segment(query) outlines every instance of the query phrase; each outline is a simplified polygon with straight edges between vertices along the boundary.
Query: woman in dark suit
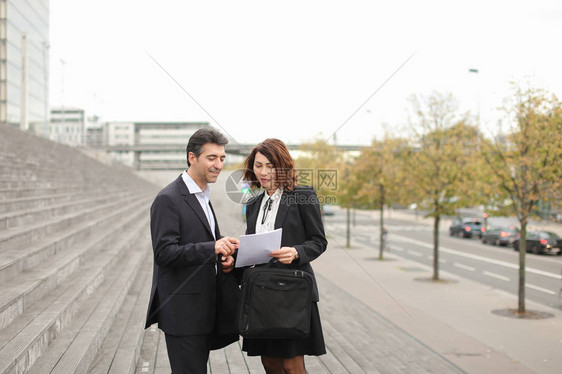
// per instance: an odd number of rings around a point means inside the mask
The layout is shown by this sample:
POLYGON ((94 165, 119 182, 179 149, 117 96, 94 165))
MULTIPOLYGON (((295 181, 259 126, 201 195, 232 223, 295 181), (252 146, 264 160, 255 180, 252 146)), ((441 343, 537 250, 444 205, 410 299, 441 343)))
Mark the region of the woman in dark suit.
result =
POLYGON ((243 349, 250 356, 261 356, 262 364, 268 374, 287 373, 305 373, 304 355, 321 355, 326 353, 317 303, 319 299, 317 286, 310 263, 324 252, 327 246, 318 199, 314 189, 309 186, 298 186, 293 161, 285 144, 277 139, 267 139, 255 147, 245 161, 245 170, 244 179, 249 182, 252 188, 263 188, 264 192, 250 201, 246 206, 247 226, 246 234, 260 233, 282 228, 281 248, 270 255, 276 259, 265 266, 280 267, 303 270, 312 274, 314 280, 313 299, 311 318, 311 331, 308 337, 303 339, 256 339, 244 338, 243 349))

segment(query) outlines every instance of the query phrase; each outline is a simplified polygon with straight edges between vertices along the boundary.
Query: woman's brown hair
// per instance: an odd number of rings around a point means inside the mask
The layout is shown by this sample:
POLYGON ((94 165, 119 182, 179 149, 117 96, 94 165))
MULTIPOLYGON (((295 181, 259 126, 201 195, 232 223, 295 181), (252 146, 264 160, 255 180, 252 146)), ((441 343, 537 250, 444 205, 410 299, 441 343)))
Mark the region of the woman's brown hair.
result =
POLYGON ((297 184, 297 178, 293 160, 286 145, 280 139, 268 138, 254 147, 244 163, 244 172, 243 179, 250 183, 250 187, 259 188, 261 185, 253 170, 255 157, 258 152, 262 154, 272 163, 275 170, 275 179, 279 186, 290 192, 297 184))

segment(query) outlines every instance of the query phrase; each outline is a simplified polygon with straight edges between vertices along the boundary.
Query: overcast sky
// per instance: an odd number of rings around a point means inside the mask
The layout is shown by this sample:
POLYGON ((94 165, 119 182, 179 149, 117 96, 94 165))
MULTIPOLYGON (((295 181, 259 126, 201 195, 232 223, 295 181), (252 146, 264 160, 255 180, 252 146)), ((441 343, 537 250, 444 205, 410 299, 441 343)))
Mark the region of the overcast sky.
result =
POLYGON ((509 82, 529 77, 538 85, 562 97, 562 47, 562 4, 559 0, 497 1, 243 1, 51 0, 51 104, 85 108, 89 115, 97 114, 105 121, 208 121, 243 143, 256 143, 267 137, 277 137, 289 143, 329 137, 338 129, 337 142, 343 144, 366 144, 386 131, 398 133, 407 121, 408 99, 412 94, 427 95, 434 91, 454 94, 462 111, 480 112, 485 131, 495 128, 502 99, 508 94, 509 82), (468 69, 478 69, 478 73, 470 73, 468 69))

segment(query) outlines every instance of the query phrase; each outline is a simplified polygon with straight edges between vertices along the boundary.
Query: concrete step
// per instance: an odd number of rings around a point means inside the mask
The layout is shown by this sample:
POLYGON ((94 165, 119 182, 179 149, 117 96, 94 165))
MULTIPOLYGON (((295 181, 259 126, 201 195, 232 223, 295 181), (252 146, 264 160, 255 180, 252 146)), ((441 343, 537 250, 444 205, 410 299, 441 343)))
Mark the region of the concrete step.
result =
MULTIPOLYGON (((4 181, 9 184, 0 185, 0 191, 13 187, 12 182, 16 182, 16 189, 32 189, 35 184, 47 185, 51 183, 58 186, 63 185, 80 185, 84 187, 90 185, 101 185, 108 184, 125 188, 141 182, 133 175, 130 169, 120 165, 106 165, 75 148, 53 142, 34 135, 0 125, 0 139, 6 140, 0 143, 0 181, 4 181), (33 187, 26 187, 26 183, 33 187)), ((13 192, 4 191, 0 195, 0 199, 6 194, 13 197, 13 192)))
POLYGON ((123 307, 130 290, 137 278, 143 262, 150 254, 148 246, 148 236, 144 235, 144 244, 139 241, 136 249, 131 251, 121 264, 120 271, 113 272, 98 288, 81 307, 75 318, 29 370, 28 374, 57 373, 63 374, 70 373, 86 373, 99 352, 102 344, 115 320, 121 307, 123 307))
POLYGON ((0 180, 7 182, 15 183, 19 184, 18 188, 26 184, 43 183, 47 181, 56 181, 60 180, 65 183, 71 182, 76 179, 73 174, 65 173, 60 169, 60 165, 48 165, 43 161, 40 166, 35 164, 31 165, 26 164, 20 165, 10 165, 0 168, 0 180))
MULTIPOLYGON (((44 195, 37 197, 15 198, 3 200, 0 201, 0 212, 6 213, 21 210, 51 206, 62 203, 75 200, 81 195, 83 195, 85 191, 77 191, 73 193, 51 194, 44 195)), ((92 191, 93 195, 96 196, 95 191, 92 191)))
MULTIPOLYGON (((81 266, 62 284, 35 304, 1 331, 0 352, 0 374, 25 372, 49 349, 49 345, 58 340, 63 346, 65 352, 75 339, 61 336, 71 325, 73 331, 83 330, 87 334, 93 334, 92 340, 102 342, 104 333, 99 337, 100 327, 80 325, 80 319, 97 316, 96 310, 103 310, 106 315, 116 314, 119 303, 114 306, 98 305, 104 300, 111 304, 123 298, 128 291, 128 287, 136 272, 140 260, 148 253, 148 234, 147 230, 148 218, 132 229, 123 231, 123 236, 112 246, 106 247, 91 261, 81 266), (110 289, 113 294, 105 296, 110 289), (95 292, 103 286, 100 292, 95 292)), ((101 324, 110 326, 112 322, 105 322, 101 324)))
POLYGON ((82 194, 68 202, 60 202, 55 204, 42 207, 38 207, 8 212, 0 215, 0 231, 18 227, 25 226, 41 221, 46 221, 56 217, 79 211, 87 210, 94 206, 100 205, 109 202, 122 198, 126 196, 126 192, 120 191, 108 192, 102 195, 90 196, 87 194, 82 194))
POLYGON ((84 247, 86 242, 90 240, 100 240, 100 233, 109 233, 136 212, 137 207, 147 210, 143 213, 147 215, 148 209, 152 196, 136 199, 130 204, 124 204, 116 206, 112 211, 104 215, 96 216, 92 216, 89 220, 70 226, 65 229, 44 237, 40 240, 30 245, 21 247, 15 246, 2 252, 0 259, 0 284, 7 282, 11 279, 18 277, 20 273, 29 271, 53 256, 77 248, 84 247))
MULTIPOLYGON (((146 219, 147 202, 125 207, 110 217, 105 218, 104 225, 95 224, 96 233, 104 233, 101 238, 97 235, 91 235, 81 242, 79 246, 74 246, 62 251, 62 250, 45 257, 38 265, 21 273, 7 277, 0 287, 0 328, 6 327, 13 320, 25 312, 27 307, 31 305, 64 282, 66 278, 82 265, 86 264, 100 252, 117 242, 123 231, 138 225, 138 222, 146 219), (128 217, 122 220, 123 215, 128 217)), ((20 262, 24 261, 25 257, 21 257, 20 262)), ((148 226, 144 229, 149 230, 148 226)))
POLYGON ((35 197, 39 197, 47 195, 52 195, 68 193, 70 194, 77 193, 84 190, 84 186, 75 184, 68 186, 55 185, 57 186, 49 185, 49 187, 37 188, 33 187, 29 188, 3 188, 5 189, 0 188, 0 201, 10 199, 26 198, 35 197))
POLYGON ((39 182, 19 181, 11 181, 1 177, 0 182, 0 190, 15 189, 25 189, 23 188, 32 189, 39 188, 39 189, 43 188, 47 188, 52 186, 52 182, 48 181, 39 182))
POLYGON ((150 203, 151 195, 148 198, 135 200, 130 204, 122 204, 122 206, 116 206, 114 210, 106 215, 99 216, 75 225, 72 225, 65 229, 46 236, 39 241, 27 246, 21 247, 15 246, 2 252, 0 259, 0 284, 1 284, 17 277, 23 272, 28 272, 36 266, 41 264, 53 256, 78 248, 84 247, 86 242, 90 240, 99 240, 100 236, 99 233, 110 233, 116 227, 126 221, 131 216, 136 214, 137 206, 147 210, 150 203))
MULTIPOLYGON (((53 180, 54 181, 61 179, 65 182, 70 182, 76 179, 75 173, 66 173, 68 169, 60 167, 69 161, 54 154, 49 154, 42 157, 35 156, 34 160, 19 160, 15 162, 11 162, 4 164, 0 167, 0 176, 2 180, 16 182, 32 182, 53 180)), ((18 150, 14 150, 18 154, 22 152, 18 150)))
POLYGON ((128 201, 133 201, 141 198, 142 194, 138 193, 124 199, 99 205, 85 211, 71 213, 48 220, 49 221, 40 222, 23 227, 4 230, 0 232, 0 254, 10 248, 24 247, 48 235, 86 221, 95 219, 110 213, 121 204, 127 204, 128 201))
POLYGON ((99 351, 88 370, 88 374, 119 374, 134 373, 135 371, 143 341, 146 312, 150 293, 152 278, 152 256, 148 255, 144 260, 142 267, 112 325, 99 351))

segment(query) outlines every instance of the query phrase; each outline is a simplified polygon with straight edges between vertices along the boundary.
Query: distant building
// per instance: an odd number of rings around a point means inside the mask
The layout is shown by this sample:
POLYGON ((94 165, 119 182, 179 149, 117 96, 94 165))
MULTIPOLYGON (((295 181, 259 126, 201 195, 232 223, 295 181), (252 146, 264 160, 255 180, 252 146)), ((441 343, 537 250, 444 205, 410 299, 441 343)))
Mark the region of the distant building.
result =
POLYGON ((105 127, 99 126, 95 127, 86 127, 85 144, 83 144, 87 147, 96 148, 104 147, 102 146, 106 145, 105 138, 105 127))
POLYGON ((117 147, 122 146, 120 150, 111 151, 113 158, 127 165, 145 169, 157 169, 180 168, 186 165, 185 147, 189 138, 198 129, 209 126, 208 122, 110 122, 106 124, 107 145, 117 147), (142 152, 137 151, 142 148, 142 152))
POLYGON ((46 136, 49 112, 48 108, 49 42, 49 0, 0 0, 0 123, 5 123, 23 130, 30 130, 46 136))
POLYGON ((107 143, 107 136, 106 132, 108 127, 99 122, 99 117, 95 116, 95 115, 87 118, 85 133, 84 146, 92 148, 97 148, 104 147, 107 143))
POLYGON ((48 136, 50 140, 72 146, 80 146, 84 145, 85 131, 85 112, 83 109, 73 108, 57 108, 55 109, 51 109, 51 120, 49 126, 48 136))

